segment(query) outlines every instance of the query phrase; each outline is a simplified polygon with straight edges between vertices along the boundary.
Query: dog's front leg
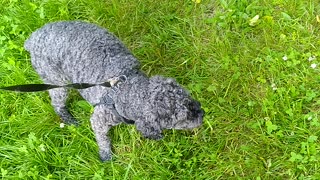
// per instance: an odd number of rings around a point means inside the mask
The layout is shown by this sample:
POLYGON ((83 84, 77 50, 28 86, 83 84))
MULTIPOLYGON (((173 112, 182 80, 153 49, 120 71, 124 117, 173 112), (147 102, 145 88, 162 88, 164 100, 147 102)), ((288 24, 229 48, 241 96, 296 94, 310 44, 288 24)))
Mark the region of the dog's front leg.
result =
POLYGON ((162 131, 159 123, 155 120, 151 118, 147 119, 147 118, 144 120, 139 120, 135 122, 138 131, 139 130, 141 132, 144 137, 155 140, 159 140, 163 138, 162 131))
POLYGON ((114 112, 114 110, 102 105, 98 105, 100 106, 96 106, 90 120, 93 131, 94 131, 99 150, 100 159, 103 161, 111 160, 112 155, 111 148, 111 141, 107 134, 111 127, 118 124, 118 119, 119 117, 114 112))

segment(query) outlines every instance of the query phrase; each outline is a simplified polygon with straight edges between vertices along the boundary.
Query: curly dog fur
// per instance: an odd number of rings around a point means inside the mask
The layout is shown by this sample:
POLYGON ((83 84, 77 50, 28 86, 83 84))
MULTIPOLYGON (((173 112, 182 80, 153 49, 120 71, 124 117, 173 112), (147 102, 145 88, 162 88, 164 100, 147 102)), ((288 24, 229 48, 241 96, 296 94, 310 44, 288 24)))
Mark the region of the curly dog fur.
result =
MULTIPOLYGON (((102 83, 112 78, 116 78, 123 75, 127 77, 126 81, 112 88, 108 88, 100 86, 92 87, 87 89, 79 90, 80 94, 95 107, 90 120, 99 148, 100 159, 104 160, 111 160, 111 142, 107 135, 110 128, 122 122, 127 123, 134 123, 143 136, 152 139, 162 139, 162 129, 189 129, 197 127, 202 124, 203 112, 198 101, 194 100, 185 89, 178 85, 174 79, 155 76, 148 78, 144 73, 139 70, 139 62, 122 43, 113 35, 106 30, 96 25, 79 21, 61 21, 47 24, 33 33, 25 43, 25 49, 29 51, 31 56, 31 61, 33 66, 45 83, 64 85, 70 83, 102 83)), ((76 121, 66 108, 66 101, 68 93, 67 89, 63 88, 48 90, 55 111, 65 123, 76 123, 76 121)))

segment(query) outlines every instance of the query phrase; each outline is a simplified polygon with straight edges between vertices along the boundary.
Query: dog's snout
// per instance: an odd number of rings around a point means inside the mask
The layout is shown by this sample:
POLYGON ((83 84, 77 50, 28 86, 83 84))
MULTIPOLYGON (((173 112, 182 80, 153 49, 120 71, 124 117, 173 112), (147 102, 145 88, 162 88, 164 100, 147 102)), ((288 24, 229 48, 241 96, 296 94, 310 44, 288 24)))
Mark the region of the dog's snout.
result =
POLYGON ((199 118, 198 118, 200 122, 201 124, 203 120, 203 118, 205 115, 205 111, 201 108, 199 111, 199 118))
POLYGON ((203 117, 205 114, 204 108, 203 110, 201 107, 201 112, 203 117))

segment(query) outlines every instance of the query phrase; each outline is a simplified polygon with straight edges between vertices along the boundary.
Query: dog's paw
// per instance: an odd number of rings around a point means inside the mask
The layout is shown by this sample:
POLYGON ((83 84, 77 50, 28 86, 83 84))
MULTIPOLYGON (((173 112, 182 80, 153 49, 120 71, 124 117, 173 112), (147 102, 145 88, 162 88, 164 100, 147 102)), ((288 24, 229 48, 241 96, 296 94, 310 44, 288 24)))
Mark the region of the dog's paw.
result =
POLYGON ((63 118, 63 121, 65 124, 78 126, 81 124, 74 118, 69 118, 71 117, 67 118, 63 118))
POLYGON ((149 139, 156 140, 160 140, 164 137, 163 136, 162 134, 147 134, 149 135, 144 135, 144 137, 149 139))
POLYGON ((105 151, 101 151, 99 152, 100 158, 100 160, 103 162, 109 161, 113 158, 112 157, 111 153, 105 151))

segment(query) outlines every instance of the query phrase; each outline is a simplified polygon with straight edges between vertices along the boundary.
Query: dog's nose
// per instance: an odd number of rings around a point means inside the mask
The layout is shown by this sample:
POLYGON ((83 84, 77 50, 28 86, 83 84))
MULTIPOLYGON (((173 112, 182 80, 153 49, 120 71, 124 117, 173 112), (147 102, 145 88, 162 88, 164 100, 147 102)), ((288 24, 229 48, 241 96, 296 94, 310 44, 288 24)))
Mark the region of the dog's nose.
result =
POLYGON ((201 117, 202 118, 203 118, 206 112, 201 108, 199 111, 199 113, 201 117))
POLYGON ((199 108, 199 109, 195 111, 195 113, 193 117, 195 118, 195 122, 199 125, 201 125, 203 123, 203 119, 205 112, 202 108, 199 108))
POLYGON ((195 119, 198 125, 201 125, 203 121, 203 119, 205 112, 201 107, 197 112, 197 116, 194 116, 198 118, 195 119))

